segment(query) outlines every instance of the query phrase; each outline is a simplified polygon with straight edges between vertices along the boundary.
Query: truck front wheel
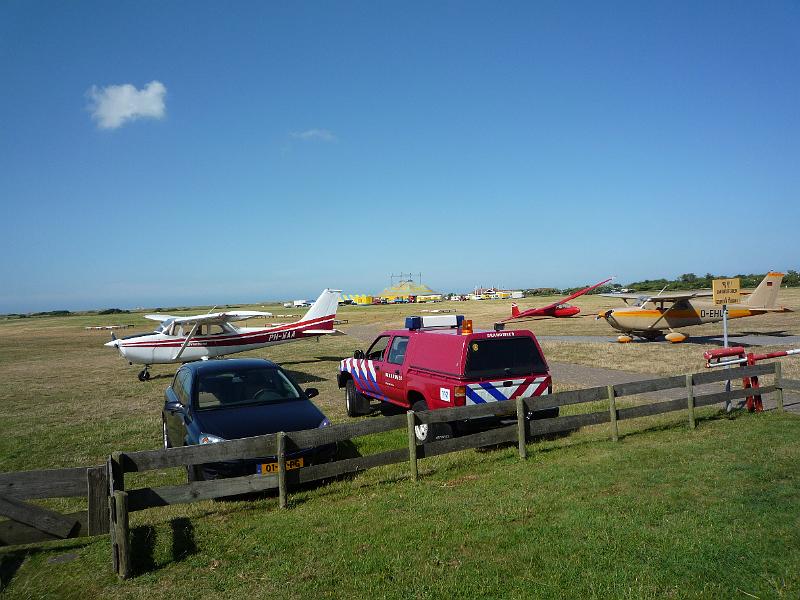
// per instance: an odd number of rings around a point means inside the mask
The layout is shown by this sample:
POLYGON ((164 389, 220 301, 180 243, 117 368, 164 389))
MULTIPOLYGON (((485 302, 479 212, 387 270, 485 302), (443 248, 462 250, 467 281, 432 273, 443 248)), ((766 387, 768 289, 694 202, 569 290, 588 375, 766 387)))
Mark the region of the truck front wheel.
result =
MULTIPOLYGON (((453 437, 453 431, 450 423, 432 423, 430 424, 419 424, 414 426, 415 436, 419 444, 424 444, 439 440, 448 439, 453 437)), ((416 402, 412 405, 412 409, 415 413, 427 411, 428 407, 424 399, 416 402)))
POLYGON ((356 388, 353 379, 348 379, 345 386, 346 411, 348 416, 353 417, 364 415, 369 413, 369 402, 356 388))

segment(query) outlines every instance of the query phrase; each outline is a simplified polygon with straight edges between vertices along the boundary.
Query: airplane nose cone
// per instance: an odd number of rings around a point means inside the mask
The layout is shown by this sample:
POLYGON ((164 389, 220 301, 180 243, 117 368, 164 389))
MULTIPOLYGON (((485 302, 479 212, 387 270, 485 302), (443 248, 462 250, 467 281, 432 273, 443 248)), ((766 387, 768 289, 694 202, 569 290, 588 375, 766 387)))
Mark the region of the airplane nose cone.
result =
POLYGON ((111 347, 115 348, 118 346, 118 342, 117 340, 113 340, 104 344, 105 347, 111 347))

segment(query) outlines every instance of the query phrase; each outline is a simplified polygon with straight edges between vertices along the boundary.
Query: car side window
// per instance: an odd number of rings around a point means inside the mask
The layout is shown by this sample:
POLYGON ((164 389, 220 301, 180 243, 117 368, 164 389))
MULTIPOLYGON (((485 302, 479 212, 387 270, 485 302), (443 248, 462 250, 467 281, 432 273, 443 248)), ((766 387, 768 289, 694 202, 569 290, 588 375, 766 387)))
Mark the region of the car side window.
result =
POLYGON ((383 355, 385 350, 388 345, 389 341, 389 336, 381 336, 374 341, 367 352, 366 357, 369 360, 382 360, 383 355))
POLYGON ((191 373, 187 370, 183 371, 183 376, 181 384, 181 392, 180 396, 182 405, 187 406, 190 404, 191 396, 191 381, 192 383, 191 373))
POLYGON ((398 337, 393 338, 387 359, 388 363, 399 364, 403 364, 405 359, 407 346, 410 338, 398 336, 398 337))
POLYGON ((190 380, 189 373, 187 370, 179 370, 172 385, 173 390, 180 403, 184 406, 189 405, 188 384, 190 380))

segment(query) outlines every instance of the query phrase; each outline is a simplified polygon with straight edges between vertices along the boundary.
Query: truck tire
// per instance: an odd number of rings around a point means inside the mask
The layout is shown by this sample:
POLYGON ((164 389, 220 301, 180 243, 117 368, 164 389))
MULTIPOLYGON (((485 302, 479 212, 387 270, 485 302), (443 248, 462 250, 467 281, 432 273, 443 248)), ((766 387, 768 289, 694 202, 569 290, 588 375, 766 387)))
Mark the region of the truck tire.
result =
POLYGON ((535 420, 557 418, 559 415, 559 407, 555 407, 546 409, 533 411, 529 414, 529 420, 535 420))
POLYGON ((348 379, 345 386, 346 411, 348 416, 355 417, 367 414, 370 412, 369 407, 369 402, 356 388, 353 379, 348 379))
MULTIPOLYGON (((414 429, 417 442, 421 444, 429 443, 438 440, 448 439, 454 436, 452 426, 448 423, 433 423, 431 424, 423 424, 415 425, 414 429)), ((413 412, 422 412, 430 410, 424 400, 416 401, 412 406, 413 412)))

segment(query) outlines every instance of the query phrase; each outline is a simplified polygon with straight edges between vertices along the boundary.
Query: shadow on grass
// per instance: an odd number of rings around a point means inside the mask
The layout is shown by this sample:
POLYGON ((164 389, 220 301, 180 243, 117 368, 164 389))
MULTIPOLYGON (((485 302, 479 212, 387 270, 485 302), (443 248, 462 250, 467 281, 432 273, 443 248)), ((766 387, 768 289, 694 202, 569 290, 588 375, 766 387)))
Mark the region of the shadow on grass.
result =
MULTIPOLYGON (((131 529, 130 544, 133 576, 149 573, 157 569, 154 553, 156 542, 156 529, 152 526, 146 525, 131 529)), ((179 562, 198 551, 194 536, 194 528, 191 520, 185 517, 170 519, 170 525, 172 540, 172 563, 179 562)))
MULTIPOLYGON (((325 378, 299 371, 283 369, 293 377, 298 384, 304 384, 314 382, 326 381, 328 379, 325 378)), ((287 363, 283 363, 284 365, 287 363)))
POLYGON ((0 592, 3 592, 8 586, 16 573, 24 562, 28 554, 27 550, 20 552, 15 552, 0 554, 0 592))
POLYGON ((312 359, 307 360, 289 361, 283 361, 279 364, 286 365, 314 364, 320 362, 334 362, 339 363, 343 357, 327 356, 319 356, 312 359))

